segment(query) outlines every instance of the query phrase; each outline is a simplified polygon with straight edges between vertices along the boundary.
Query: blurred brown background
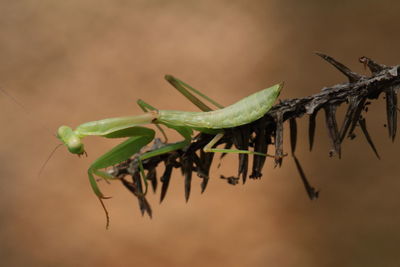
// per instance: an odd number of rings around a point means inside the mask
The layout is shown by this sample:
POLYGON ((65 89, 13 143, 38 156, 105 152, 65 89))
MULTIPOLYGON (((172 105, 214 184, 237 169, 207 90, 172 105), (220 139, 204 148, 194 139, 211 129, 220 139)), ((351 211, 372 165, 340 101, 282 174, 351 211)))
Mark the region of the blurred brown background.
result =
POLYGON ((398 246, 400 239, 400 186, 398 158, 399 142, 391 143, 384 127, 385 113, 382 99, 374 102, 367 117, 371 134, 382 157, 381 161, 377 160, 363 138, 344 142, 342 160, 328 158, 329 145, 321 114, 318 119, 315 151, 308 152, 307 119, 300 120, 298 155, 313 185, 322 190, 319 200, 311 202, 307 197, 291 158, 285 159, 282 169, 273 169, 271 160, 265 168, 263 179, 232 187, 218 178, 220 174, 231 175, 236 173, 236 155, 224 160, 220 169, 214 168, 208 190, 201 196, 198 179, 194 179, 192 194, 189 203, 184 202, 182 176, 176 171, 165 202, 158 205, 159 194, 149 197, 154 213, 153 220, 140 216, 136 199, 116 182, 109 186, 101 183, 103 190, 114 198, 106 202, 111 214, 111 229, 106 232, 103 212, 87 181, 86 169, 94 159, 117 143, 99 138, 86 138, 89 158, 79 159, 61 148, 50 161, 41 177, 37 177, 39 168, 57 141, 44 127, 54 131, 62 124, 76 126, 83 122, 109 117, 142 113, 134 102, 141 97, 160 109, 197 110, 162 79, 165 73, 173 74, 224 104, 229 104, 251 93, 281 81, 286 81, 281 98, 299 97, 317 93, 322 87, 344 82, 345 78, 312 53, 317 50, 332 55, 358 72, 366 73, 356 59, 364 54, 386 65, 400 64, 399 1, 148 1, 75 1, 0 1, 0 85, 26 106, 27 114, 6 96, 0 95, 1 114, 0 191, 0 257, 2 266, 337 266, 396 266, 400 261, 398 246))

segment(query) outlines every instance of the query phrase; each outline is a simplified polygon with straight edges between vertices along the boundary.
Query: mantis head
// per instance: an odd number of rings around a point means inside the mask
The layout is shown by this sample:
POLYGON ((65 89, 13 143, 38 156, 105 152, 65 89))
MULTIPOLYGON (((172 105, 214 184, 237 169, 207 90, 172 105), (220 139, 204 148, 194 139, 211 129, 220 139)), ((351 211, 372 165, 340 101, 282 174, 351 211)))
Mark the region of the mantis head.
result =
POLYGON ((81 155, 85 153, 84 146, 82 142, 81 141, 81 137, 73 131, 70 127, 66 126, 62 126, 58 128, 57 134, 57 138, 61 140, 63 144, 67 146, 68 149, 71 153, 81 155))

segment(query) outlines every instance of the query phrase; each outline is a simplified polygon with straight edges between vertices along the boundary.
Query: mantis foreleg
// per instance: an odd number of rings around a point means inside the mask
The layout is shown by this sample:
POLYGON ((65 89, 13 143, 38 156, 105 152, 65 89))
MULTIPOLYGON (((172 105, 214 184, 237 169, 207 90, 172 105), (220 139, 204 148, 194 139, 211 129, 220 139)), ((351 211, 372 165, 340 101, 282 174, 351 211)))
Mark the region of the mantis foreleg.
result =
POLYGON ((94 161, 88 169, 88 173, 91 186, 96 195, 100 198, 106 198, 99 189, 93 174, 95 174, 105 179, 112 179, 113 177, 105 172, 98 171, 101 169, 109 167, 124 161, 128 159, 136 153, 140 152, 141 148, 142 148, 153 140, 155 134, 154 130, 142 127, 134 127, 112 133, 104 137, 111 138, 115 138, 131 136, 128 140, 125 141, 113 148, 109 151, 94 161))
MULTIPOLYGON (((81 155, 86 153, 82 139, 88 136, 99 136, 109 138, 117 138, 128 137, 128 139, 95 160, 88 170, 88 175, 91 186, 96 195, 99 199, 106 213, 108 226, 109 219, 107 211, 102 200, 107 197, 102 194, 95 180, 95 175, 107 179, 116 178, 101 169, 109 167, 127 160, 135 154, 141 152, 141 149, 154 139, 155 131, 147 128, 139 127, 139 125, 154 123, 164 125, 175 130, 183 136, 185 140, 175 143, 166 145, 155 150, 137 156, 140 173, 146 186, 145 193, 147 192, 147 181, 141 161, 159 155, 184 148, 191 143, 191 136, 194 130, 204 133, 217 135, 204 147, 204 152, 216 152, 229 153, 252 154, 263 156, 268 156, 262 153, 244 150, 213 148, 224 135, 224 129, 238 127, 254 121, 262 117, 268 112, 279 95, 283 84, 279 84, 250 95, 231 105, 224 108, 219 104, 185 83, 167 74, 165 78, 180 92, 204 112, 189 112, 173 110, 158 110, 140 99, 137 103, 145 113, 141 115, 110 118, 83 123, 74 130, 70 127, 66 126, 59 127, 56 135, 68 149, 73 154, 81 155), (198 95, 216 106, 220 110, 213 110, 193 94, 198 95)), ((167 138, 163 130, 159 128, 165 138, 167 138)))
POLYGON ((94 176, 95 175, 99 176, 105 179, 111 179, 115 177, 105 172, 100 171, 100 169, 106 168, 114 165, 124 161, 130 158, 134 154, 139 152, 142 148, 153 140, 155 134, 154 130, 142 127, 134 127, 114 132, 104 136, 110 138, 131 137, 127 140, 118 145, 94 161, 88 170, 88 175, 91 186, 95 194, 97 195, 106 214, 107 220, 107 228, 109 224, 109 218, 107 210, 102 200, 103 199, 110 198, 103 195, 97 184, 96 180, 94 176))
MULTIPOLYGON (((103 136, 107 138, 115 138, 130 137, 130 138, 110 150, 94 161, 88 170, 88 175, 91 186, 93 190, 99 199, 106 214, 107 220, 107 227, 109 223, 108 213, 102 200, 103 199, 109 198, 102 193, 98 186, 94 174, 105 179, 113 179, 116 178, 106 172, 101 171, 100 169, 106 168, 122 162, 129 159, 133 155, 139 152, 145 146, 153 140, 155 134, 154 130, 142 127, 132 127, 126 129, 114 132, 103 136)), ((145 185, 145 195, 148 187, 146 177, 144 173, 143 166, 141 162, 142 160, 183 148, 190 143, 192 131, 186 127, 178 127, 170 126, 180 133, 185 138, 183 141, 176 143, 167 145, 156 150, 142 154, 138 157, 139 165, 139 170, 144 181, 145 185)))

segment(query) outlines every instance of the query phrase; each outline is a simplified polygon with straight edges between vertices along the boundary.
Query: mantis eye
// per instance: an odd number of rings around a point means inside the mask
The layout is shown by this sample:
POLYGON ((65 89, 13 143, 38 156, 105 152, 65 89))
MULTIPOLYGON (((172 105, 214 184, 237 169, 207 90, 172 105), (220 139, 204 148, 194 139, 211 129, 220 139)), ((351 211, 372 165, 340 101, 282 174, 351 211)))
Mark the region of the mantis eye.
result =
POLYGON ((65 142, 65 138, 73 132, 71 128, 67 126, 62 126, 58 128, 57 134, 57 138, 59 138, 64 144, 65 142))
POLYGON ((79 155, 84 153, 84 146, 81 141, 81 138, 75 134, 73 130, 70 127, 66 126, 62 126, 58 129, 57 136, 67 147, 70 152, 74 154, 78 154, 79 155))

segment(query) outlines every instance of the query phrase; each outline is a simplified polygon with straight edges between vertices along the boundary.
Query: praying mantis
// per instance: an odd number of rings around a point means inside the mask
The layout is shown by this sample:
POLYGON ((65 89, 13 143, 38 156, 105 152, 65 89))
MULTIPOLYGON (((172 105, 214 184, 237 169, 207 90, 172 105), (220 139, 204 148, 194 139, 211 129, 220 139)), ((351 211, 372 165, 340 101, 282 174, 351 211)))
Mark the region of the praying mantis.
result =
POLYGON ((138 155, 139 170, 146 187, 144 195, 147 191, 147 181, 141 161, 159 155, 184 148, 190 144, 193 130, 215 135, 213 139, 203 148, 204 152, 212 152, 254 154, 265 156, 265 154, 253 151, 232 149, 220 149, 212 147, 224 136, 224 129, 243 125, 254 121, 265 115, 271 108, 280 93, 283 83, 277 84, 269 88, 264 89, 244 98, 229 106, 224 107, 182 81, 170 75, 166 75, 165 79, 194 104, 201 109, 201 112, 192 112, 168 110, 159 110, 140 99, 136 102, 145 113, 141 115, 111 118, 83 123, 74 130, 67 126, 58 127, 57 136, 72 154, 82 155, 86 153, 81 139, 88 136, 99 136, 107 138, 129 138, 113 148, 95 160, 88 169, 88 177, 92 189, 100 201, 106 214, 108 223, 108 213, 102 200, 109 198, 102 193, 96 181, 95 176, 108 180, 115 179, 110 173, 101 170, 125 161, 140 151, 155 138, 155 130, 143 127, 144 124, 156 124, 166 138, 165 133, 159 126, 161 124, 178 132, 185 140, 167 144, 157 149, 138 155), (213 110, 190 92, 196 93, 220 109, 213 110))

